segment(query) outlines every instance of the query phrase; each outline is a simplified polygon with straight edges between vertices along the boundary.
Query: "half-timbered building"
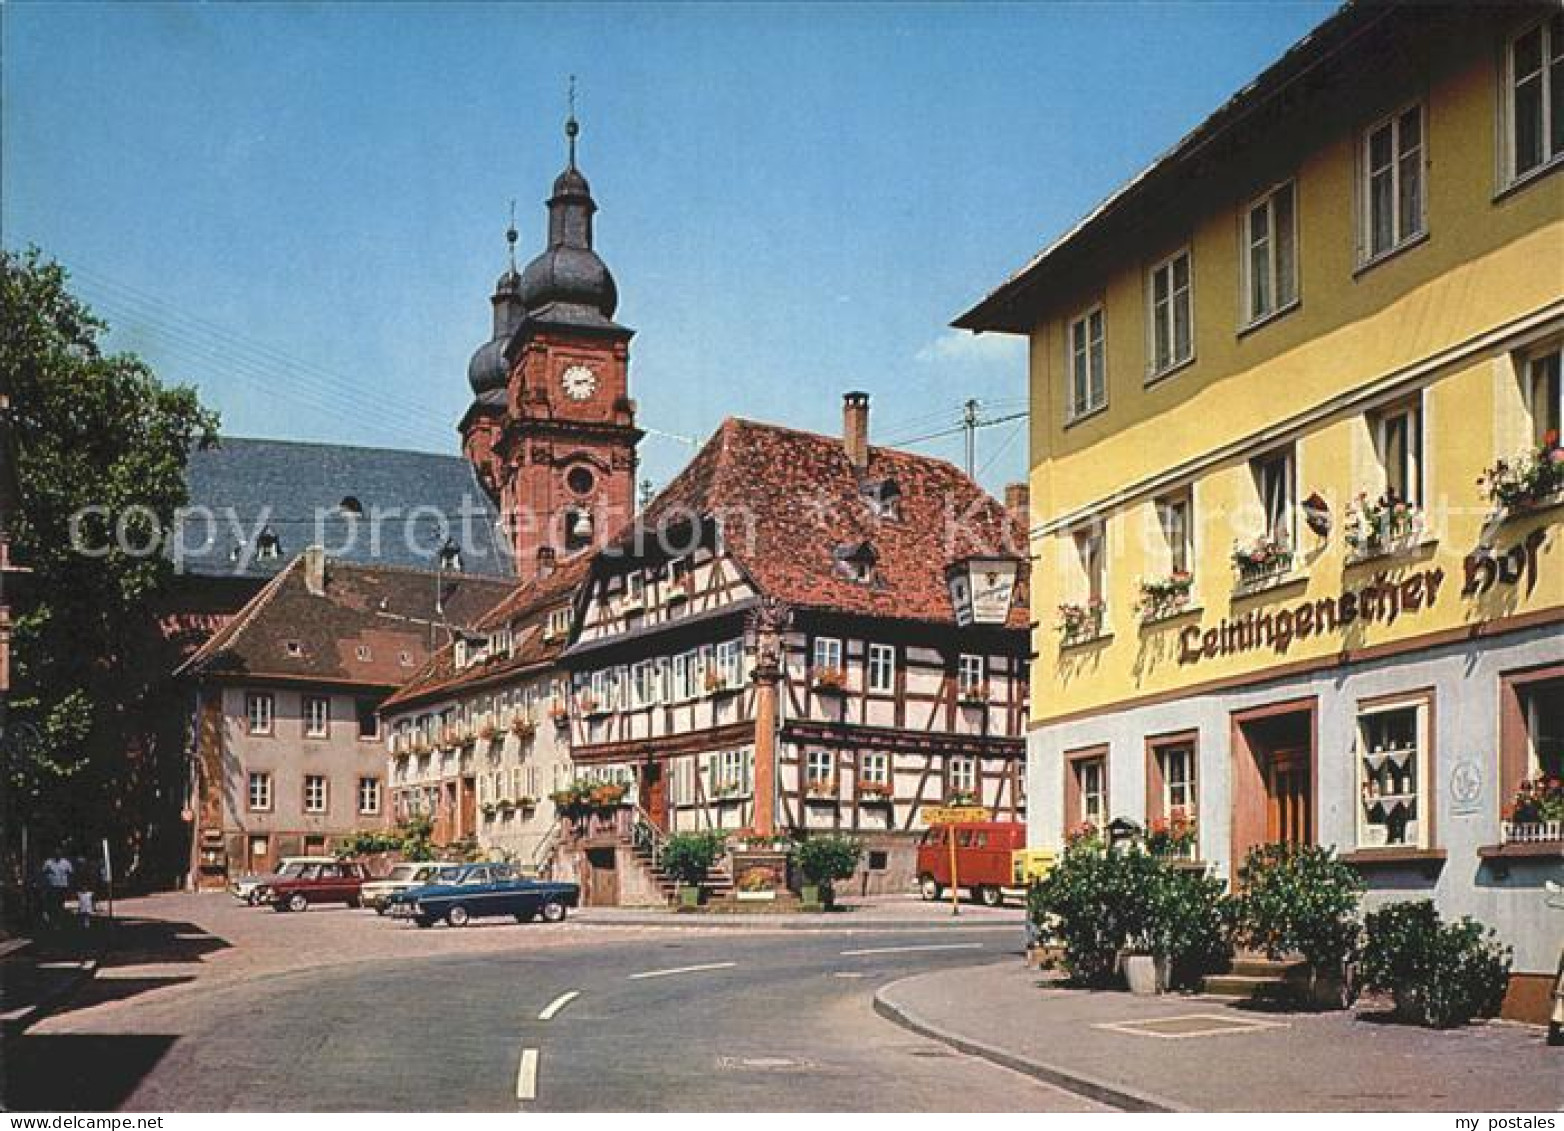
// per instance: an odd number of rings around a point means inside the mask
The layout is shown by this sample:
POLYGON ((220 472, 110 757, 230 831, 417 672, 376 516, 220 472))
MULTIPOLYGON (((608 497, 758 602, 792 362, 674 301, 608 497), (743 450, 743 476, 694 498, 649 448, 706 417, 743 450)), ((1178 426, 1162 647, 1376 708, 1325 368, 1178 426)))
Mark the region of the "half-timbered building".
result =
POLYGON ((563 658, 572 681, 572 757, 578 767, 616 768, 637 781, 638 821, 656 832, 710 828, 852 833, 866 841, 865 867, 854 891, 900 890, 910 884, 923 807, 959 801, 980 804, 999 818, 1024 818, 1023 725, 1027 710, 1027 630, 1024 565, 1012 553, 1025 527, 965 474, 946 462, 868 444, 868 397, 847 395, 842 438, 729 418, 693 461, 612 545, 596 556, 581 594, 574 639, 563 658), (996 624, 957 615, 967 561, 1011 558, 996 624), (757 662, 762 629, 776 633, 781 645, 773 663, 757 662))

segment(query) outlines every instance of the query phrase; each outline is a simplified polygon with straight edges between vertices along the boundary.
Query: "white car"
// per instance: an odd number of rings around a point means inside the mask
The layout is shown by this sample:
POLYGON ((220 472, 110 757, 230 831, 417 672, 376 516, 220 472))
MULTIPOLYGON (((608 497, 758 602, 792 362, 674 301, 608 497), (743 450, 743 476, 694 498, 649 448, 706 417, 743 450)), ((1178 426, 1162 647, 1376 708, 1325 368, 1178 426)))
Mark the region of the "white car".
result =
POLYGON ((394 865, 389 873, 383 878, 367 881, 362 885, 360 898, 363 906, 373 908, 379 916, 386 914, 391 896, 397 892, 424 885, 441 881, 455 875, 462 865, 442 862, 405 862, 394 865))
POLYGON ((230 883, 228 890, 238 901, 251 905, 260 903, 262 890, 266 885, 278 879, 297 876, 306 865, 335 863, 337 858, 330 856, 297 856, 282 858, 275 873, 253 874, 240 877, 230 883))

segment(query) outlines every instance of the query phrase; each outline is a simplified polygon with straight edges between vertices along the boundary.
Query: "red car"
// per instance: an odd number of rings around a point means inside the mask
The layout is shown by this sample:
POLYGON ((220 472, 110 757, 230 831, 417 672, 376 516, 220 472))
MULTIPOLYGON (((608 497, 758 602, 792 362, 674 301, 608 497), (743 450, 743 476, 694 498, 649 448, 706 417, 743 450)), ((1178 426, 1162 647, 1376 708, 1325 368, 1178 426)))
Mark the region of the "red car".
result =
POLYGON ((957 885, 986 906, 998 906, 1014 883, 1012 876, 1012 853, 1025 847, 1025 826, 1017 822, 972 822, 931 827, 923 836, 917 851, 917 869, 920 892, 926 900, 939 899, 951 885, 950 837, 955 837, 957 885))
POLYGON ((370 878, 365 866, 356 862, 343 861, 335 863, 306 865, 299 874, 278 880, 270 885, 264 897, 274 910, 302 912, 315 903, 342 903, 349 907, 359 907, 362 884, 370 878))

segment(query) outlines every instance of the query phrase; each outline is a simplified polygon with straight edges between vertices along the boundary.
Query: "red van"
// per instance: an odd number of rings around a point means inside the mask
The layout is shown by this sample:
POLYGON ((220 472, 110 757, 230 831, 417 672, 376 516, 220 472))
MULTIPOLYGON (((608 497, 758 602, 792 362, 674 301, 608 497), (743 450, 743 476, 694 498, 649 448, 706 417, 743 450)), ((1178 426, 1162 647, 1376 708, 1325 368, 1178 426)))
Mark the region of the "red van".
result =
POLYGON ((925 900, 938 900, 951 886, 950 836, 955 838, 957 883, 976 901, 987 906, 999 906, 1008 890, 1020 896, 1021 890, 1013 887, 1012 853, 1025 847, 1025 825, 1018 822, 971 822, 932 826, 925 833, 917 850, 917 870, 920 892, 925 900))

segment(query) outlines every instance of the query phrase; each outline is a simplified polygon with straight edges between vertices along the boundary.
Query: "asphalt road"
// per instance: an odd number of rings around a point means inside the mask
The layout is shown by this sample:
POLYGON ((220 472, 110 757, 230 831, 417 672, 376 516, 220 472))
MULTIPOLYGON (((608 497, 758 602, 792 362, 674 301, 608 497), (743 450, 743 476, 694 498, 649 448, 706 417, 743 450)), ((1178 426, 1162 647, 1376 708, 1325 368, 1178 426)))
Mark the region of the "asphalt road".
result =
POLYGON ((12 1050, 7 1070, 13 1107, 174 1111, 237 1110, 720 1111, 1091 1110, 1087 1101, 908 1032, 872 1013, 872 992, 885 982, 919 971, 1015 959, 1016 935, 1012 930, 945 928, 930 932, 641 934, 630 941, 610 927, 581 932, 579 944, 493 954, 383 960, 261 977, 118 1015, 112 1032, 43 1034, 12 1050))

